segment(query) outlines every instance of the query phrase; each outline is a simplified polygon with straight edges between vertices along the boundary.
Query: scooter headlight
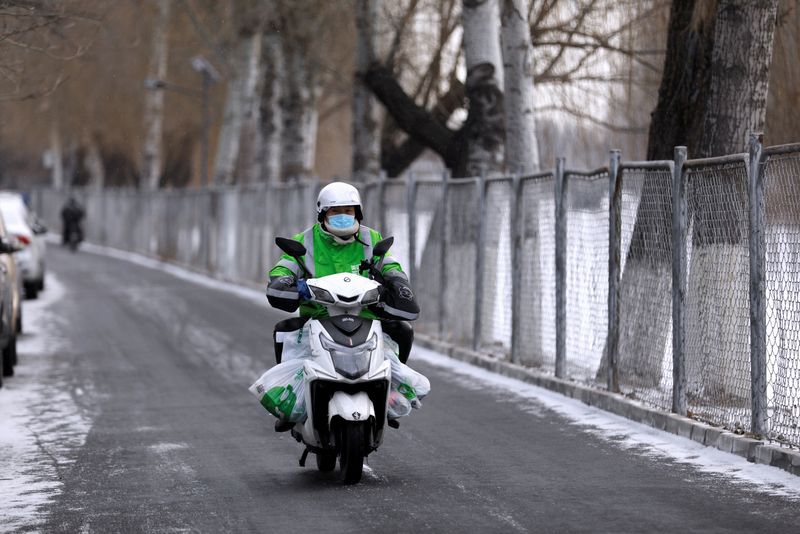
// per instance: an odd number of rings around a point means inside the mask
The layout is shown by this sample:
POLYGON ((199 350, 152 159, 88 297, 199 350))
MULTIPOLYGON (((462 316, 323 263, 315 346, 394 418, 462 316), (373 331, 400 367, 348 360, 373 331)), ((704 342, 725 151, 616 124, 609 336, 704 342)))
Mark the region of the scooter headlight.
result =
POLYGON ((378 288, 374 288, 365 293, 361 299, 360 303, 364 306, 375 304, 379 302, 380 298, 380 293, 378 288))
POLYGON ((326 303, 334 303, 335 301, 331 293, 326 290, 316 286, 308 285, 316 301, 326 303))
POLYGON ((347 378, 353 379, 361 377, 369 370, 370 358, 372 352, 377 346, 378 339, 376 333, 365 343, 355 347, 345 347, 337 344, 330 340, 321 333, 319 337, 322 347, 330 353, 335 370, 347 378))

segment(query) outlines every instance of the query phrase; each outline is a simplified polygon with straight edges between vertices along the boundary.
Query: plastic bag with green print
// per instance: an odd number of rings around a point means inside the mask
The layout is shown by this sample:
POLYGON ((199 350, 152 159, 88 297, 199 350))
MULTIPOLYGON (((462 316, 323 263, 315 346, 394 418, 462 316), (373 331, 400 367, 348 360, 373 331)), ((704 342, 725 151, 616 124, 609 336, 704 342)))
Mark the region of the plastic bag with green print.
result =
POLYGON ((305 394, 305 382, 304 363, 303 359, 294 359, 274 366, 263 374, 249 389, 260 401, 261 405, 273 415, 282 421, 293 422, 302 422, 306 417, 305 394))

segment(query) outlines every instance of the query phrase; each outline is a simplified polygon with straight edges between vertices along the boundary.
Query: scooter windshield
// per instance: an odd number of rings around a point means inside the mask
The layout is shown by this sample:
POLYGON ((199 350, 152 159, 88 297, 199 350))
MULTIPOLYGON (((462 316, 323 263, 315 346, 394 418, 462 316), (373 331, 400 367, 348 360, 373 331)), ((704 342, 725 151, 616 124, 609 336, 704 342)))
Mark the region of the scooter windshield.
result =
POLYGON ((369 370, 370 359, 372 351, 377 347, 377 335, 373 334, 371 338, 366 342, 355 347, 345 347, 337 344, 327 338, 324 334, 320 334, 319 337, 322 347, 330 353, 333 364, 337 372, 348 378, 353 379, 359 378, 369 370))

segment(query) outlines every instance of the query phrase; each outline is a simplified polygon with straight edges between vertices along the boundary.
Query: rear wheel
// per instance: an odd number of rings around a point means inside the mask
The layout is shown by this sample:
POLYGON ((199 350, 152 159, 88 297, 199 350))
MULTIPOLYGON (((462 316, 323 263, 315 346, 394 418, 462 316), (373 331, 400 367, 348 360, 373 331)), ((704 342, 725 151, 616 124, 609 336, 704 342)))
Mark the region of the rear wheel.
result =
POLYGON ((2 351, 2 376, 13 376, 13 367, 16 356, 16 340, 13 336, 7 345, 2 351))
POLYGON ((38 294, 38 285, 34 282, 25 282, 24 287, 25 299, 30 299, 32 300, 37 298, 38 294))
POLYGON ((340 453, 340 471, 344 484, 354 484, 360 481, 362 475, 363 465, 363 461, 366 454, 366 422, 361 422, 345 421, 341 428, 340 453))
POLYGON ((320 452, 316 454, 317 466, 320 472, 330 472, 335 469, 337 460, 337 456, 335 452, 320 452))

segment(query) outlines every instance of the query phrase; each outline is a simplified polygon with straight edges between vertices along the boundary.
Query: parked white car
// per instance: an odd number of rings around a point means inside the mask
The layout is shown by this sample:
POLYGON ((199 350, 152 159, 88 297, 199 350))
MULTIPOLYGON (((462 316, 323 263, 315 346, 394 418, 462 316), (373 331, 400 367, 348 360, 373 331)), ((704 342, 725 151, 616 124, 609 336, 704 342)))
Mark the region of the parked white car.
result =
POLYGON ((43 290, 46 266, 45 259, 45 252, 46 248, 45 239, 46 228, 38 221, 33 213, 29 211, 20 194, 12 192, 0 192, 0 214, 4 220, 7 232, 12 238, 17 240, 25 248, 14 254, 21 274, 26 298, 36 298, 39 291, 43 290))

